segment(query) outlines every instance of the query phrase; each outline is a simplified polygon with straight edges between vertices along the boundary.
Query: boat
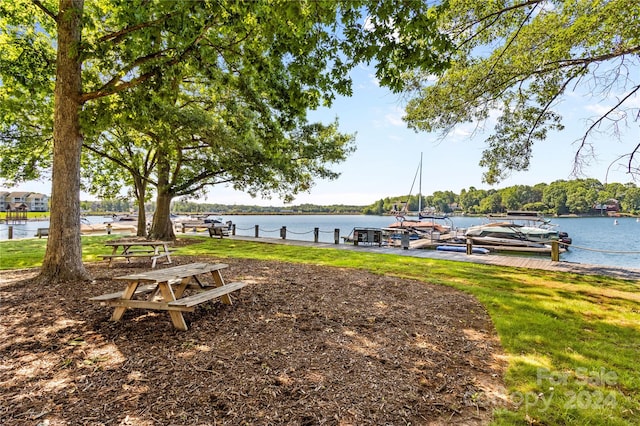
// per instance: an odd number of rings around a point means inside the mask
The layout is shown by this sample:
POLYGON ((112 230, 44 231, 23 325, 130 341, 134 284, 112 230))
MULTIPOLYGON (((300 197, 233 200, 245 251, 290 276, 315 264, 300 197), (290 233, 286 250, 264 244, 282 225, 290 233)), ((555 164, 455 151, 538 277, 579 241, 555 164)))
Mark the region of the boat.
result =
POLYGON ((114 214, 112 216, 112 221, 115 222, 137 222, 138 218, 137 215, 125 214, 122 215, 114 214))
POLYGON ((364 227, 354 227, 350 234, 342 237, 344 243, 352 243, 356 245, 363 243, 381 246, 386 244, 385 238, 388 239, 388 236, 382 228, 364 227))
POLYGON ((223 218, 219 216, 212 215, 208 215, 203 219, 204 223, 209 223, 218 226, 224 225, 225 224, 223 218))
POLYGON ((395 216, 398 221, 403 221, 409 217, 415 217, 420 220, 419 216, 422 210, 421 202, 422 202, 421 190, 422 172, 422 153, 421 153, 419 165, 413 180, 407 201, 402 201, 400 206, 394 204, 391 214, 395 216), (419 183, 418 194, 418 212, 411 212, 408 210, 409 208, 410 201, 414 186, 417 179, 419 183))
POLYGON ((172 213, 170 213, 169 217, 170 219, 174 224, 177 223, 189 222, 198 221, 199 219, 189 215, 180 215, 172 213))
MULTIPOLYGON (((446 251, 455 252, 466 253, 467 249, 466 246, 456 245, 440 245, 436 247, 436 251, 446 251)), ((481 247, 472 247, 472 254, 486 254, 491 253, 489 249, 481 247)))
POLYGON ((402 217, 395 222, 389 225, 385 230, 400 235, 406 232, 415 237, 415 239, 421 238, 425 238, 433 240, 439 240, 445 238, 451 231, 453 226, 449 218, 445 216, 425 216, 425 219, 431 219, 429 220, 415 220, 402 217))
POLYGON ((199 216, 180 216, 172 214, 170 216, 176 230, 183 233, 189 230, 193 232, 208 231, 211 227, 219 228, 223 231, 231 231, 233 226, 232 221, 223 221, 222 217, 211 215, 205 217, 199 216))
POLYGON ((392 240, 401 239, 403 234, 409 233, 411 240, 422 239, 429 239, 431 242, 451 238, 451 232, 453 229, 453 224, 451 220, 448 216, 423 211, 422 204, 421 184, 422 178, 422 153, 421 153, 419 165, 414 178, 409 194, 409 199, 401 203, 401 206, 394 205, 391 214, 395 215, 396 221, 383 230, 388 232, 392 240), (418 194, 418 212, 409 212, 409 203, 416 179, 419 183, 418 194))
POLYGON ((573 242, 567 233, 558 231, 555 225, 551 224, 549 220, 537 212, 519 211, 508 211, 506 215, 488 215, 489 223, 469 227, 465 232, 465 237, 471 239, 475 244, 525 247, 542 248, 547 248, 552 241, 559 241, 564 249, 573 242))
POLYGON ((124 224, 107 222, 103 223, 92 223, 87 219, 83 217, 81 220, 81 234, 85 235, 96 234, 125 234, 137 234, 137 228, 135 225, 128 223, 122 223, 124 224))

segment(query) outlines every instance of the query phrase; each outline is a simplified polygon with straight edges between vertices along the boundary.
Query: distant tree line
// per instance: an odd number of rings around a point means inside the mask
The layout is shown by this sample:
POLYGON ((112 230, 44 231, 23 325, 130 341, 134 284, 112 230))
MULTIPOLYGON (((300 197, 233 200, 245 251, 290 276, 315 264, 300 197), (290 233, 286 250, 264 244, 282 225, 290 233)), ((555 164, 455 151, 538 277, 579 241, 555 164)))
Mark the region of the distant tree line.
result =
MULTIPOLYGON (((640 189, 633 183, 602 183, 596 179, 578 179, 576 180, 559 180, 549 184, 540 183, 533 186, 525 185, 517 185, 499 189, 484 190, 473 187, 461 190, 459 194, 449 191, 437 191, 430 195, 422 196, 421 203, 422 209, 442 213, 451 213, 455 211, 470 214, 480 214, 501 213, 510 210, 521 210, 538 211, 551 215, 559 215, 574 214, 578 215, 595 214, 602 214, 606 212, 606 206, 615 206, 622 212, 633 214, 640 214, 640 189)), ((408 202, 408 211, 418 211, 420 198, 416 195, 383 198, 372 205, 364 208, 363 213, 375 215, 384 214, 393 210, 395 206, 400 206, 408 202)))
POLYGON ((172 203, 172 211, 176 213, 196 213, 215 212, 225 214, 269 214, 276 213, 285 214, 289 213, 296 214, 361 214, 364 206, 348 205, 329 205, 325 206, 310 204, 303 204, 283 207, 244 205, 233 205, 201 203, 180 200, 172 203))
POLYGON ((105 199, 107 200, 91 201, 81 201, 80 207, 82 212, 90 212, 94 213, 98 212, 103 213, 111 213, 130 212, 136 204, 127 199, 105 199))
MULTIPOLYGON (((606 206, 614 206, 623 213, 640 214, 640 188, 633 183, 602 183, 596 179, 578 179, 576 180, 559 180, 549 184, 540 183, 533 186, 525 185, 516 185, 500 189, 477 189, 472 186, 467 189, 462 189, 459 194, 449 191, 437 191, 430 195, 423 195, 420 204, 423 210, 449 214, 455 212, 470 214, 479 214, 502 213, 508 210, 522 210, 537 211, 550 215, 571 215, 606 214, 606 206)), ((354 214, 385 215, 407 202, 409 211, 417 211, 419 207, 418 195, 403 195, 383 198, 369 206, 345 205, 326 205, 304 204, 282 207, 209 203, 200 203, 183 199, 175 201, 171 204, 171 212, 180 214, 197 213, 241 214, 354 214)), ((80 204, 84 212, 129 212, 135 209, 136 204, 125 199, 84 201, 80 204)), ((155 211, 155 204, 150 202, 145 205, 146 211, 151 212, 155 211)))
MULTIPOLYGON (((247 205, 232 205, 213 203, 201 203, 181 200, 175 201, 171 204, 172 213, 181 214, 202 214, 207 213, 230 214, 362 214, 363 210, 363 206, 351 205, 329 205, 325 206, 310 204, 303 204, 299 205, 282 207, 247 205)), ((136 211, 137 204, 126 199, 112 199, 110 200, 88 201, 81 201, 81 208, 84 212, 95 213, 115 213, 136 211)), ((144 205, 147 212, 155 212, 155 203, 149 202, 144 205)))

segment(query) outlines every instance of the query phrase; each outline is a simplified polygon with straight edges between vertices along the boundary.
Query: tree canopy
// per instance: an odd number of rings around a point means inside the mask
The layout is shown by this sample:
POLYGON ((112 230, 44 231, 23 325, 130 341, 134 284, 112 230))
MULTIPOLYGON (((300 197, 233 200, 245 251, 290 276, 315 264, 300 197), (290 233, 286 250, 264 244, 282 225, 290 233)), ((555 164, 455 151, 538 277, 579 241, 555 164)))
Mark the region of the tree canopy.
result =
MULTIPOLYGON (((296 116, 292 111, 284 120, 276 115, 280 98, 248 96, 245 89, 227 78, 222 82, 212 79, 196 68, 186 67, 176 83, 169 82, 170 95, 151 96, 141 87, 105 99, 86 109, 108 110, 110 117, 106 122, 108 129, 85 133, 85 147, 96 155, 94 161, 99 162, 108 159, 126 169, 132 177, 138 204, 138 235, 145 235, 146 225, 144 211, 145 193, 148 185, 155 187, 157 194, 157 207, 150 232, 152 238, 169 239, 174 237, 169 217, 170 202, 174 197, 187 196, 197 197, 206 187, 225 184, 253 195, 260 194, 266 196, 275 193, 285 200, 311 187, 316 177, 331 179, 338 177, 327 165, 344 160, 353 149, 351 136, 339 134, 337 122, 329 125, 306 122, 306 110, 301 110, 296 116), (138 106, 149 109, 143 114, 138 114, 138 106)), ((97 188, 111 185, 103 176, 92 174, 91 180, 97 188)), ((90 117, 98 112, 89 112, 90 117)))
MULTIPOLYGON (((585 126, 583 135, 577 142, 574 167, 576 174, 597 150, 592 141, 595 132, 606 131, 614 137, 627 130, 638 136, 640 76, 640 2, 633 0, 522 0, 497 1, 473 0, 449 0, 447 12, 441 16, 440 25, 451 37, 457 48, 448 70, 439 79, 423 73, 414 73, 411 77, 414 91, 406 109, 406 120, 410 127, 419 131, 436 131, 446 135, 461 123, 473 123, 479 127, 492 126, 480 164, 487 169, 483 179, 488 183, 497 183, 513 171, 527 170, 535 143, 564 128, 558 107, 562 99, 573 93, 588 94, 613 105, 585 126)), ((630 146, 615 147, 622 150, 619 160, 624 162, 628 172, 637 175, 640 138, 630 146)), ((613 150, 611 145, 599 149, 613 150)))

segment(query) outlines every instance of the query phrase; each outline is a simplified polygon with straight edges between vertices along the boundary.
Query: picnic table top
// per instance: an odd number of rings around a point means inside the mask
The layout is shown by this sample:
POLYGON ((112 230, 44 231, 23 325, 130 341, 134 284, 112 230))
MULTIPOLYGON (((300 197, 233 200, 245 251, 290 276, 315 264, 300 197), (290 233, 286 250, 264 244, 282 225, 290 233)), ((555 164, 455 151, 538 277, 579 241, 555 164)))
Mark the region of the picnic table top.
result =
POLYGON ((105 246, 131 246, 135 245, 140 246, 152 246, 172 244, 172 241, 152 240, 138 240, 134 239, 128 240, 123 239, 119 240, 112 240, 105 242, 105 246))
POLYGON ((148 282, 162 282, 176 279, 180 279, 222 269, 227 268, 228 264, 195 263, 183 265, 162 269, 132 274, 113 278, 114 280, 148 282))

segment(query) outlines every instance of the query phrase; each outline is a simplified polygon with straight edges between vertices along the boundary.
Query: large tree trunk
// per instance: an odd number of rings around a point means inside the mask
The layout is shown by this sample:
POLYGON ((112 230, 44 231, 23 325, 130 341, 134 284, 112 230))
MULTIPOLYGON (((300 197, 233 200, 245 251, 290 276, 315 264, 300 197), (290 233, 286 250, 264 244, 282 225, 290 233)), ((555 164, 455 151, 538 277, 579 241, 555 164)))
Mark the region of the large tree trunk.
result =
POLYGON ((82 263, 82 252, 80 228, 80 162, 82 139, 79 120, 80 100, 82 89, 80 52, 79 48, 81 41, 83 0, 59 0, 60 13, 57 18, 58 33, 57 48, 57 65, 54 98, 54 142, 50 226, 47 246, 40 277, 44 282, 87 280, 91 278, 82 263))
POLYGON ((170 189, 169 176, 170 178, 170 166, 168 161, 159 148, 158 153, 157 173, 158 177, 156 209, 153 218, 151 229, 149 233, 149 238, 167 241, 171 241, 176 238, 170 216, 170 207, 173 196, 170 189))
POLYGON ((148 238, 166 241, 171 241, 176 238, 172 223, 170 219, 170 207, 173 196, 165 191, 161 191, 159 186, 156 203, 156 209, 153 218, 152 226, 148 238))

